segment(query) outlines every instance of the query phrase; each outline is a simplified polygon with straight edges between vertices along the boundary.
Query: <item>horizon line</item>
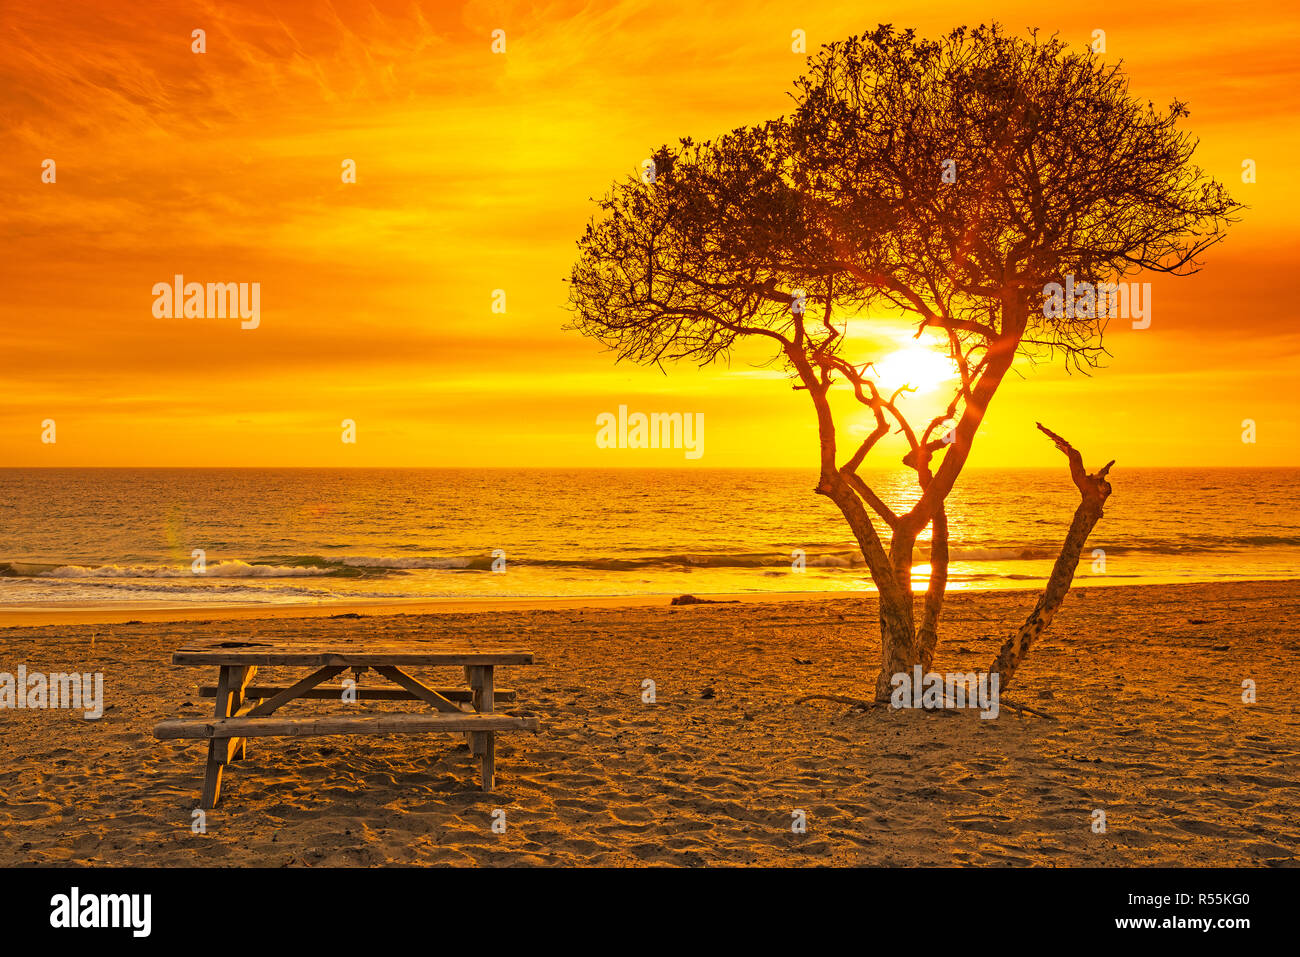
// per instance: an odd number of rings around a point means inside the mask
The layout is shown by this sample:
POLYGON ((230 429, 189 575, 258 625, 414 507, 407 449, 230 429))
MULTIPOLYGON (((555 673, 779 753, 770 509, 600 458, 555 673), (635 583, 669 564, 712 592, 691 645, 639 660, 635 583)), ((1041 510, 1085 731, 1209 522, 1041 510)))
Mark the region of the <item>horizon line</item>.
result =
MULTIPOLYGON (((510 471, 528 470, 539 471, 649 471, 672 472, 723 471, 751 472, 774 471, 817 471, 817 466, 783 465, 674 466, 652 465, 641 466, 543 465, 7 465, 0 465, 0 471, 137 470, 210 470, 214 471, 303 470, 359 471, 388 470, 428 471, 475 470, 510 471)), ((1241 465, 1200 464, 1196 465, 1119 465, 1121 470, 1211 470, 1234 471, 1259 470, 1299 470, 1300 464, 1264 465, 1241 465)), ((1068 467, 1046 465, 967 465, 962 471, 1062 471, 1068 473, 1068 467)), ((863 466, 863 470, 884 471, 907 471, 908 467, 901 464, 894 466, 863 466)))

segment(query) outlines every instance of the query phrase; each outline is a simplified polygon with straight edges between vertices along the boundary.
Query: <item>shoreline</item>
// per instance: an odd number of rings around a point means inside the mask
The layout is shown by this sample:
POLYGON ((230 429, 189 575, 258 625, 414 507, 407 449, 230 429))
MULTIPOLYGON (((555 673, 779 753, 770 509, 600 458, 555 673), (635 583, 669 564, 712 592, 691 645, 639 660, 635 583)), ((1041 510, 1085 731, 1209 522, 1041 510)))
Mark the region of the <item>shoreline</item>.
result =
MULTIPOLYGON (((165 607, 156 603, 117 602, 81 605, 73 608, 42 607, 0 604, 0 628, 31 628, 54 625, 78 626, 119 624, 259 620, 284 620, 356 617, 387 617, 559 610, 669 607, 676 594, 657 594, 594 596, 529 596, 502 598, 420 598, 385 600, 345 600, 317 603, 250 603, 210 604, 178 602, 165 607)), ((751 604, 845 600, 875 597, 875 590, 844 590, 829 591, 689 593, 702 600, 684 605, 751 604)), ((1246 585, 1300 582, 1300 576, 1207 582, 1193 581, 1147 583, 1105 582, 1075 583, 1070 593, 1087 589, 1181 588, 1211 585, 1246 585)), ((1041 592, 1041 587, 965 589, 949 588, 948 601, 959 595, 1012 595, 1041 592)))

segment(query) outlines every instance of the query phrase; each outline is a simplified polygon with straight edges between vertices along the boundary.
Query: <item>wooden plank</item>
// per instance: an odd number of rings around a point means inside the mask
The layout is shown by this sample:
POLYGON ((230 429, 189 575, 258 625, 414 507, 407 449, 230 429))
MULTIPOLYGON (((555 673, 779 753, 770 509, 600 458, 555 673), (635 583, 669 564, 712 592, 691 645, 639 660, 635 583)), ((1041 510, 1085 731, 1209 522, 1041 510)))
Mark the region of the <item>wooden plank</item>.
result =
POLYGON ((483 752, 481 758, 481 789, 486 792, 490 792, 494 789, 495 761, 495 739, 493 730, 481 733, 485 739, 483 752))
POLYGON ((304 691, 311 689, 323 681, 333 678, 346 668, 335 665, 320 668, 277 694, 261 702, 248 713, 252 717, 267 716, 273 714, 281 706, 297 697, 304 691))
POLYGON ((195 738, 199 739, 226 738, 236 735, 251 737, 284 736, 308 736, 346 734, 431 733, 439 732, 537 730, 539 720, 533 716, 520 716, 498 713, 480 715, 467 713, 415 712, 359 715, 245 717, 227 718, 188 718, 163 720, 154 727, 154 735, 161 740, 195 738))
POLYGON ((205 777, 200 796, 200 808, 205 810, 214 808, 219 800, 225 764, 216 762, 209 759, 205 768, 205 777))
MULTIPOLYGON (((237 716, 249 710, 251 706, 246 695, 246 690, 258 671, 255 665, 235 670, 236 680, 233 685, 229 711, 230 715, 237 716)), ((244 760, 247 756, 247 740, 241 737, 231 739, 230 748, 221 756, 223 765, 235 760, 244 760)))
MULTIPOLYGON (((482 791, 491 792, 494 786, 495 758, 495 731, 474 732, 477 743, 475 750, 481 757, 482 791)), ((494 675, 492 666, 477 667, 477 698, 475 702, 476 710, 485 715, 493 713, 494 691, 494 675)))
POLYGON ((432 706, 440 712, 458 714, 463 712, 458 706, 395 666, 381 666, 373 668, 376 672, 397 684, 432 706))
POLYGON ((211 743, 212 748, 215 752, 215 761, 220 765, 227 765, 237 759, 237 754, 242 744, 247 741, 245 737, 231 737, 222 739, 214 738, 211 743))
MULTIPOLYGON (((483 669, 479 666, 465 667, 465 673, 471 689, 471 705, 474 712, 481 711, 480 702, 482 693, 481 688, 482 673, 483 669)), ((481 735, 477 733, 468 733, 466 736, 471 756, 482 755, 482 746, 481 735)))
MULTIPOLYGON (((421 700, 415 695, 401 687, 365 687, 358 685, 355 690, 358 700, 421 700)), ((319 685, 298 695, 300 699, 341 700, 344 689, 341 685, 319 685)), ((472 689, 464 687, 432 687, 433 691, 453 702, 468 703, 472 702, 472 689)), ((290 686, 284 685, 250 685, 245 690, 246 699, 269 698, 290 686)), ((494 691, 494 703, 510 703, 517 700, 517 690, 502 688, 494 691)), ((200 685, 197 690, 200 697, 215 697, 216 685, 200 685)))
MULTIPOLYGON (((225 766, 228 762, 232 740, 211 740, 209 744, 203 785, 200 796, 200 808, 213 809, 219 800, 225 766)), ((214 721, 227 720, 231 714, 232 686, 238 681, 242 682, 243 670, 222 665, 219 672, 214 711, 214 721)))
POLYGON ((231 691, 234 675, 234 669, 229 666, 221 666, 218 671, 219 676, 214 704, 214 714, 218 717, 227 716, 231 713, 229 709, 231 691))
MULTIPOLYGON (((472 703, 473 689, 472 691, 473 679, 473 669, 469 666, 463 666, 462 670, 465 683, 470 686, 470 700, 472 703)), ((465 733, 464 738, 468 747, 472 754, 473 746, 473 735, 470 733, 465 733)))
MULTIPOLYGON (((214 739, 216 759, 220 764, 228 764, 235 760, 246 760, 247 748, 247 738, 242 736, 223 739, 214 739), (221 740, 226 740, 226 747, 222 748, 220 744, 221 740)), ((246 701, 232 717, 245 717, 255 705, 255 701, 246 701)))
POLYGON ((384 665, 403 666, 454 666, 524 664, 534 664, 534 652, 524 647, 472 642, 387 642, 351 641, 285 642, 197 639, 188 643, 173 654, 172 663, 180 665, 273 665, 321 667, 338 665, 343 667, 384 665))
POLYGON ((237 692, 244 698, 249 697, 246 690, 256 676, 258 670, 256 666, 251 666, 243 668, 243 673, 238 682, 237 692))

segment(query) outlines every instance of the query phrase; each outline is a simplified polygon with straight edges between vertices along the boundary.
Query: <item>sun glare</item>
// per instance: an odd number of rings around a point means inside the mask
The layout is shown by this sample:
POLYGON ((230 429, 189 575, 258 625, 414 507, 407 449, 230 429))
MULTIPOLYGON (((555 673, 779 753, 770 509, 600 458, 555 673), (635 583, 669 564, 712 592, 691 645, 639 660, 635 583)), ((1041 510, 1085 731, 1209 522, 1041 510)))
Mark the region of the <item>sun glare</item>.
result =
POLYGON ((932 392, 944 383, 958 377, 958 371, 954 362, 948 355, 921 345, 910 345, 893 352, 874 362, 875 380, 882 391, 891 392, 903 386, 909 386, 919 393, 932 392))

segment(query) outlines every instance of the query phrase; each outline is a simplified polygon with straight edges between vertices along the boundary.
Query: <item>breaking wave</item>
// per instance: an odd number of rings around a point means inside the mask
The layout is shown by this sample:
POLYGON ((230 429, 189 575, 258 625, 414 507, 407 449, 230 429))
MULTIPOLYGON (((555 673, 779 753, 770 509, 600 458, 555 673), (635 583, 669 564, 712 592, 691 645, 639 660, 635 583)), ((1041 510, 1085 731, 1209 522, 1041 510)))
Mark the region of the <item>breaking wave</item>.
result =
MULTIPOLYGON (((0 562, 0 578, 155 580, 334 578, 383 578, 421 572, 491 572, 502 552, 473 555, 347 555, 330 559, 315 555, 277 555, 210 562, 203 573, 195 573, 190 564, 109 564, 0 562)), ((866 565, 860 550, 829 543, 801 548, 785 546, 762 552, 679 552, 622 556, 539 556, 514 553, 505 556, 509 567, 610 571, 725 569, 788 569, 799 557, 808 569, 860 569, 866 565)), ((1300 537, 1280 535, 1256 535, 1236 537, 1210 537, 1184 542, 1110 542, 1100 539, 1090 544, 1112 555, 1189 555, 1227 550, 1300 545, 1300 537)), ((1058 555, 1059 542, 1027 545, 951 544, 949 551, 950 562, 986 562, 1051 561, 1058 555)), ((915 559, 918 564, 929 561, 928 543, 918 542, 915 559)))

